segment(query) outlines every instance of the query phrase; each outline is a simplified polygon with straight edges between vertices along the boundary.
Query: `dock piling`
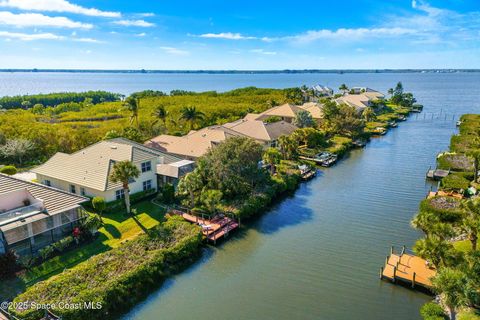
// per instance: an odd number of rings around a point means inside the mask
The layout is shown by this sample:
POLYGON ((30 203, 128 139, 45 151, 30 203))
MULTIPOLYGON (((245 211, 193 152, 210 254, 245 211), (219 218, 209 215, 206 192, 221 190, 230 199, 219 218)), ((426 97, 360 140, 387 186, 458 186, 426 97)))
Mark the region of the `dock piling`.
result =
POLYGON ((382 279, 383 277, 383 272, 384 268, 382 266, 380 269, 380 273, 379 278, 382 279))
POLYGON ((412 288, 416 287, 415 286, 415 284, 416 272, 413 272, 412 283, 412 288))

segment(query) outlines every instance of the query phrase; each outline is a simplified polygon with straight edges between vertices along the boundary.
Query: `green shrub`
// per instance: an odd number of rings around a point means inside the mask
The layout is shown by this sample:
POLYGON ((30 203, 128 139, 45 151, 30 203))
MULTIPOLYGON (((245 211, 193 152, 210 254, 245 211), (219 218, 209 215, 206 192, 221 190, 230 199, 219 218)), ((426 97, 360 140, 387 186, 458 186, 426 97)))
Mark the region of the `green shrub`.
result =
POLYGON ((474 171, 474 165, 473 160, 465 155, 461 154, 451 153, 443 153, 437 157, 438 168, 446 170, 450 169, 454 171, 474 171))
MULTIPOLYGON (((173 217, 147 235, 141 236, 119 247, 93 257, 88 260, 49 279, 31 286, 22 294, 16 297, 15 301, 34 301, 41 304, 51 304, 60 302, 73 303, 83 303, 87 301, 94 301, 102 304, 102 308, 94 310, 78 309, 63 309, 53 308, 52 312, 60 316, 64 319, 111 319, 126 311, 159 286, 166 277, 189 264, 199 255, 202 237, 199 227, 183 221, 182 217, 173 217)), ((40 319, 43 315, 43 311, 30 309, 26 310, 10 310, 15 316, 27 320, 40 319)))
POLYGON ((460 207, 460 200, 450 197, 437 197, 439 196, 428 199, 421 200, 419 211, 422 212, 430 212, 435 214, 439 218, 441 222, 454 222, 459 220, 462 214, 460 207))
POLYGON ((442 179, 441 184, 442 188, 446 190, 454 190, 456 191, 463 190, 467 189, 470 185, 470 181, 466 179, 462 173, 451 173, 446 177, 442 179))
POLYGON ((0 173, 1 173, 9 175, 13 175, 17 173, 17 171, 16 167, 11 165, 8 165, 0 168, 0 173))
POLYGON ((158 197, 159 201, 165 204, 170 204, 175 202, 175 189, 173 185, 173 184, 168 183, 164 185, 158 197))
POLYGON ((421 307, 420 312, 421 315, 424 320, 444 320, 448 319, 448 317, 441 306, 433 302, 430 302, 425 304, 421 307))
POLYGON ((104 198, 102 197, 94 197, 92 200, 92 205, 96 212, 101 215, 102 213, 106 208, 106 203, 104 198))

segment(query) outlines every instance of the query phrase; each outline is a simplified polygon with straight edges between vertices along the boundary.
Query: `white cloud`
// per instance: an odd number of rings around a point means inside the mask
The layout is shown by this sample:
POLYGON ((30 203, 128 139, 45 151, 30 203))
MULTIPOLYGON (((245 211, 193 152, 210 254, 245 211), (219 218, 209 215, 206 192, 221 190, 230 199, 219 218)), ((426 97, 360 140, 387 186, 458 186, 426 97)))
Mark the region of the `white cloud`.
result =
POLYGON ((386 37, 410 35, 418 33, 415 29, 404 28, 398 27, 388 28, 342 28, 335 30, 324 29, 320 30, 311 30, 295 36, 285 37, 287 39, 291 39, 300 42, 309 42, 321 39, 343 39, 351 41, 367 37, 386 37))
POLYGON ((230 40, 243 40, 258 39, 257 37, 245 36, 239 33, 223 32, 225 33, 208 33, 199 35, 198 37, 205 38, 225 39, 230 40))
POLYGON ((93 8, 86 8, 69 2, 65 0, 0 0, 0 6, 14 8, 24 10, 44 11, 57 12, 64 12, 87 15, 89 16, 108 17, 117 18, 121 16, 121 13, 117 12, 103 11, 93 8))
POLYGON ((411 3, 412 8, 416 8, 417 6, 417 1, 416 0, 412 0, 411 3))
POLYGON ((183 56, 189 55, 189 52, 187 51, 172 47, 168 47, 165 46, 161 47, 160 48, 160 49, 169 54, 183 56))
POLYGON ((42 14, 36 13, 27 13, 15 14, 10 12, 4 11, 0 11, 0 25, 8 25, 18 27, 32 27, 36 26, 49 27, 77 28, 84 29, 91 29, 94 25, 78 22, 73 21, 68 18, 64 17, 52 17, 46 16, 42 14))
POLYGON ((92 43, 104 43, 104 41, 102 41, 92 38, 72 38, 73 41, 81 42, 92 43))
POLYGON ((150 12, 146 12, 148 13, 142 13, 138 14, 138 16, 143 17, 151 17, 155 16, 155 14, 150 12))
POLYGON ((277 53, 278 52, 270 51, 266 51, 263 49, 253 49, 251 50, 250 51, 250 52, 259 54, 268 55, 276 55, 277 53))
POLYGON ((137 37, 145 37, 146 35, 147 34, 143 32, 141 33, 136 34, 137 37))
POLYGON ((51 33, 37 33, 33 34, 19 33, 14 32, 0 31, 0 37, 10 39, 17 39, 25 41, 40 40, 63 40, 64 38, 63 36, 59 36, 51 33))
POLYGON ((117 20, 119 21, 114 21, 113 23, 118 25, 127 26, 146 27, 151 27, 155 26, 155 24, 148 22, 144 20, 117 20))

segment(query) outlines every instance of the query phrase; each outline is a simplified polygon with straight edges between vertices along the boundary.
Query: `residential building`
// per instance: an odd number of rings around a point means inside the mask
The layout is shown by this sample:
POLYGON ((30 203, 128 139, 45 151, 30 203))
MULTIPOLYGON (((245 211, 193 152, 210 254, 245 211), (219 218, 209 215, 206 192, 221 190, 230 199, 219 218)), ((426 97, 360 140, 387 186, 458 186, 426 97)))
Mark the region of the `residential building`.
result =
POLYGON ((353 107, 360 113, 367 107, 380 107, 376 102, 383 101, 385 95, 379 92, 374 90, 367 87, 352 87, 349 94, 344 95, 334 100, 338 103, 343 103, 353 107))
POLYGON ((321 97, 328 97, 333 96, 334 92, 334 90, 326 86, 321 85, 317 84, 311 88, 314 92, 316 96, 321 97))
POLYGON ((206 153, 210 149, 230 137, 237 136, 243 136, 243 134, 234 131, 224 126, 215 125, 201 129, 197 131, 191 131, 188 135, 182 136, 160 135, 145 142, 145 145, 154 149, 169 153, 188 160, 195 160, 206 153))
MULTIPOLYGON (((122 138, 118 138, 99 142, 72 154, 58 153, 43 164, 31 170, 37 175, 37 180, 43 184, 73 193, 89 197, 101 196, 108 202, 124 198, 124 191, 121 183, 111 182, 110 175, 116 162, 128 160, 133 162, 140 171, 140 176, 129 183, 130 194, 151 190, 158 191, 159 181, 165 181, 166 177, 157 171, 161 168, 177 163, 183 160, 174 155, 122 138)), ((184 164, 186 167, 184 171, 192 170, 191 164, 184 164)))
POLYGON ((230 123, 224 124, 224 126, 234 131, 249 137, 255 140, 261 144, 264 148, 277 146, 277 141, 280 136, 285 135, 289 135, 293 133, 297 128, 296 126, 286 121, 280 121, 269 123, 267 123, 261 120, 253 120, 241 119, 230 123))
POLYGON ((4 174, 0 174, 0 255, 11 249, 20 255, 27 255, 34 254, 44 247, 67 236, 72 234, 74 227, 86 216, 81 204, 89 200, 88 198, 36 183, 24 181, 4 174))

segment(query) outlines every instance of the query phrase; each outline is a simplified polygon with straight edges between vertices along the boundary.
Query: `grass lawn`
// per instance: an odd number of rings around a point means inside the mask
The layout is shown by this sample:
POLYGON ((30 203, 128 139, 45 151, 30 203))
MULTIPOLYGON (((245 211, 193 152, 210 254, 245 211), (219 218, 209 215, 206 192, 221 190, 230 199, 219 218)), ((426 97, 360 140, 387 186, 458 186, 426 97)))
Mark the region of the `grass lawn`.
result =
POLYGON ((457 320, 480 320, 480 314, 478 310, 469 309, 469 310, 460 311, 457 316, 457 320))
POLYGON ((132 206, 138 213, 135 217, 129 216, 122 212, 105 214, 103 218, 104 226, 99 229, 99 235, 95 241, 67 252, 63 255, 52 258, 15 279, 0 283, 0 302, 4 298, 10 297, 16 293, 24 291, 26 287, 30 286, 39 281, 44 280, 56 274, 60 273, 65 269, 70 268, 82 262, 99 253, 107 251, 120 245, 124 242, 134 238, 157 225, 163 220, 165 212, 164 209, 157 206, 148 201, 144 201, 132 206))
POLYGON ((460 252, 466 253, 471 251, 472 250, 472 246, 470 241, 468 240, 460 240, 462 241, 457 241, 453 242, 453 245, 456 250, 460 252))

